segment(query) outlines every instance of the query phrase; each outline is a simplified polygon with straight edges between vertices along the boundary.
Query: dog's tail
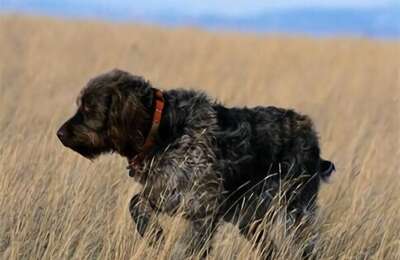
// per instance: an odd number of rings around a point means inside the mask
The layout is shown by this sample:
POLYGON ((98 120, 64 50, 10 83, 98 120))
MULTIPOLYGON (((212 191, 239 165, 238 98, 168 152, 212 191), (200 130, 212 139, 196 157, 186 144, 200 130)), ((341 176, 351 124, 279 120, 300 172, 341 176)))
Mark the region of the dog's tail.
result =
POLYGON ((336 171, 335 166, 331 161, 325 160, 321 158, 320 161, 319 171, 319 175, 322 180, 327 182, 334 171, 336 171))

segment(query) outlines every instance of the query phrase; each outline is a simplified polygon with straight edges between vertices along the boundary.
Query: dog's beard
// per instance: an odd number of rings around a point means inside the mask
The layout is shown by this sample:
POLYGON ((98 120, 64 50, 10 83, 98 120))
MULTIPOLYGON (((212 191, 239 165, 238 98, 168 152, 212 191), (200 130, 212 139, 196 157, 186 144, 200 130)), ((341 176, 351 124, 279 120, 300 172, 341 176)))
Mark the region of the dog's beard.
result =
POLYGON ((76 152, 87 159, 92 160, 96 159, 99 155, 109 152, 111 151, 108 149, 97 147, 76 146, 75 146, 73 147, 67 147, 69 148, 76 152))

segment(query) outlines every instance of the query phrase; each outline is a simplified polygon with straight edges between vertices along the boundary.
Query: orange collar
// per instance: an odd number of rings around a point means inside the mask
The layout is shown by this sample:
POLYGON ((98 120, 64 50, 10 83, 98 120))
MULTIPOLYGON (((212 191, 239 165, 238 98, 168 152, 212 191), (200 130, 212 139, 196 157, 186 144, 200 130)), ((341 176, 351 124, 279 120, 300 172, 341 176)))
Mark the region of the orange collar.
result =
POLYGON ((132 177, 135 169, 138 168, 148 153, 155 144, 156 142, 156 137, 158 134, 158 130, 160 123, 162 115, 163 110, 165 105, 165 101, 163 95, 161 91, 157 89, 153 89, 155 101, 155 106, 153 116, 152 125, 150 130, 147 136, 141 152, 132 158, 128 158, 129 166, 126 168, 130 170, 129 175, 132 177))

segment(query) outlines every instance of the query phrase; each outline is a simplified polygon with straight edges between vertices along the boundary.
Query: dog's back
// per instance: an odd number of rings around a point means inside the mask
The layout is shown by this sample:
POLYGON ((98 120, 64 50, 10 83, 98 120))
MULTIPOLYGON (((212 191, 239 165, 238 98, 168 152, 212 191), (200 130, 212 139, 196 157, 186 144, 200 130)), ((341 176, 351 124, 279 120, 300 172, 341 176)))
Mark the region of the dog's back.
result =
MULTIPOLYGON (((225 189, 230 193, 232 200, 236 200, 245 193, 262 193, 264 189, 269 189, 273 196, 276 191, 275 187, 282 185, 282 180, 294 181, 292 186, 299 186, 297 180, 301 180, 303 184, 300 191, 289 190, 287 194, 296 193, 298 198, 292 200, 300 202, 304 205, 313 205, 319 188, 320 178, 326 180, 334 169, 333 163, 320 159, 320 152, 318 138, 310 118, 290 110, 273 107, 235 108, 227 108, 221 105, 214 105, 219 127, 219 132, 216 139, 218 143, 218 154, 223 176, 225 189)), ((296 208, 300 205, 292 205, 296 208)))

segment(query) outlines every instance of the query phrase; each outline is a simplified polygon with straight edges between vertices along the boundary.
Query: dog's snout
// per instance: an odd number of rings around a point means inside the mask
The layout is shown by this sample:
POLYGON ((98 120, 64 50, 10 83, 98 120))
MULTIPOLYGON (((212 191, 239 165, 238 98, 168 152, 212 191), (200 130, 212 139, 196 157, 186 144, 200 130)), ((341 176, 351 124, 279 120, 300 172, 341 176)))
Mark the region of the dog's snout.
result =
POLYGON ((62 141, 65 139, 66 135, 66 131, 64 127, 61 127, 57 132, 57 137, 62 141))
POLYGON ((64 136, 64 133, 61 129, 57 131, 57 135, 60 139, 61 138, 64 136))

